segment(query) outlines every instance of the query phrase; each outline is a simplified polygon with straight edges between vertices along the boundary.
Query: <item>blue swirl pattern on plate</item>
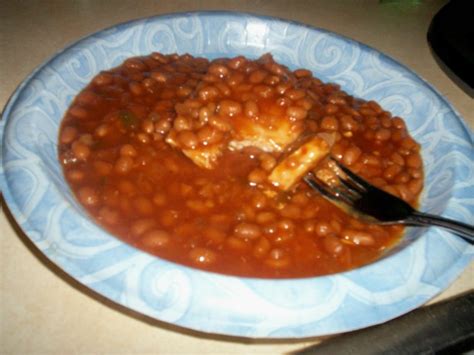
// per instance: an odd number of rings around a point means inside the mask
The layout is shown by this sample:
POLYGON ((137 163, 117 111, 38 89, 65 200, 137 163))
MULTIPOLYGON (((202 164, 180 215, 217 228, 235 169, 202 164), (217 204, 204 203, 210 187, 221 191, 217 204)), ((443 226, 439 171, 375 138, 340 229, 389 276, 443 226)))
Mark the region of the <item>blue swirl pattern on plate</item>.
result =
POLYGON ((246 14, 219 12, 178 14, 139 20, 106 29, 81 40, 57 54, 31 74, 14 93, 5 110, 0 127, 2 141, 0 186, 11 211, 26 234, 41 252, 78 281, 113 301, 157 319, 201 331, 248 337, 303 337, 338 333, 381 323, 418 307, 448 286, 474 257, 474 247, 440 229, 409 230, 400 246, 380 261, 353 271, 330 276, 291 280, 271 280, 231 277, 195 270, 150 256, 119 241, 90 221, 74 199, 63 177, 56 150, 58 129, 62 116, 74 97, 98 72, 118 65, 127 57, 148 54, 153 51, 187 53, 210 58, 242 55, 255 58, 270 51, 276 60, 292 68, 309 67, 321 80, 339 83, 351 95, 377 101, 394 114, 402 116, 415 137, 422 145, 426 177, 426 185, 421 206, 423 210, 470 222, 474 214, 473 135, 453 108, 429 85, 409 70, 374 49, 327 31, 283 20, 246 14))

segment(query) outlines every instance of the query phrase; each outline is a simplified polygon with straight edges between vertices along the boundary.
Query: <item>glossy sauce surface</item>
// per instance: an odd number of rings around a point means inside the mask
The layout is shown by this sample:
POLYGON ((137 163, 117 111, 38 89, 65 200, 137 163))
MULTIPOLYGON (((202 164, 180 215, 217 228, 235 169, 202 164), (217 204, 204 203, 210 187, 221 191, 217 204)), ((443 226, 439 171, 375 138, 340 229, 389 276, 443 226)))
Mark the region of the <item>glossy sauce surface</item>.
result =
MULTIPOLYGON (((77 198, 94 220, 117 237, 154 255, 187 265, 225 274, 272 278, 313 276, 343 271, 365 264, 377 258, 400 238, 402 227, 367 225, 343 212, 308 188, 304 183, 297 183, 288 191, 279 191, 268 184, 267 177, 284 155, 285 148, 303 134, 329 133, 336 137, 330 155, 376 185, 414 205, 423 186, 423 168, 418 145, 408 133, 403 119, 392 116, 376 103, 353 98, 333 84, 324 84, 305 69, 293 71, 275 62, 267 55, 255 61, 240 57, 210 61, 185 55, 165 55, 154 53, 148 56, 127 59, 121 66, 99 74, 78 95, 64 117, 59 136, 59 156, 66 178, 77 198)), ((327 163, 322 163, 319 172, 328 172, 327 163)))

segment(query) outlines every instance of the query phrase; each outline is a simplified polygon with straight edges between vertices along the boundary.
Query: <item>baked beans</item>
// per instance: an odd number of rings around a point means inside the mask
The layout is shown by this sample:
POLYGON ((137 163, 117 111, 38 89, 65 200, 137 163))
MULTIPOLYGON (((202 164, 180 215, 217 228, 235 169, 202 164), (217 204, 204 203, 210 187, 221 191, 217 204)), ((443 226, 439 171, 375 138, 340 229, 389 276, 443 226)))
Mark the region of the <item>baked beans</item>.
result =
MULTIPOLYGON (((243 57, 222 58, 211 61, 186 55, 153 53, 148 56, 129 58, 120 66, 97 74, 86 88, 78 94, 65 115, 59 133, 59 157, 65 177, 80 203, 100 225, 121 239, 154 255, 190 266, 226 274, 272 278, 305 277, 345 271, 373 261, 398 241, 403 230, 400 226, 377 226, 366 224, 329 203, 299 180, 284 192, 269 183, 269 176, 285 158, 288 175, 299 165, 298 160, 286 157, 300 137, 319 135, 331 136, 330 155, 377 186, 415 205, 423 186, 423 166, 419 144, 410 136, 404 120, 386 111, 376 102, 353 98, 334 84, 320 82, 309 70, 300 68, 293 71, 277 62, 268 54, 254 61, 243 57)), ((337 181, 330 159, 323 159, 315 169, 316 174, 330 184, 337 181)))

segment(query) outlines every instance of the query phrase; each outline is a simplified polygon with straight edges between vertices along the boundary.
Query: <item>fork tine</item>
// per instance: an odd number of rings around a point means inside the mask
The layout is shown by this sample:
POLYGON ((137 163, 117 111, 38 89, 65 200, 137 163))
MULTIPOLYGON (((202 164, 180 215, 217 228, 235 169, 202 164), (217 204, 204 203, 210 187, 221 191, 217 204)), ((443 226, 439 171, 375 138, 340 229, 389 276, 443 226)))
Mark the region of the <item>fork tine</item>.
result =
POLYGON ((349 205, 353 205, 354 201, 354 198, 357 198, 359 196, 351 196, 347 193, 342 191, 339 189, 330 188, 323 184, 318 182, 318 180, 312 173, 308 173, 303 179, 308 185, 316 190, 320 193, 325 197, 338 202, 342 202, 349 205))
POLYGON ((366 190, 360 186, 360 185, 349 179, 346 179, 340 176, 337 176, 340 183, 345 187, 347 192, 351 194, 354 198, 360 198, 361 196, 366 190))
MULTIPOLYGON (((354 173, 348 168, 333 158, 332 159, 336 164, 347 176, 350 180, 352 182, 360 189, 365 190, 369 190, 373 187, 371 185, 363 179, 354 173)), ((346 186, 350 188, 350 185, 348 186, 349 183, 342 178, 338 176, 340 181, 346 186)))

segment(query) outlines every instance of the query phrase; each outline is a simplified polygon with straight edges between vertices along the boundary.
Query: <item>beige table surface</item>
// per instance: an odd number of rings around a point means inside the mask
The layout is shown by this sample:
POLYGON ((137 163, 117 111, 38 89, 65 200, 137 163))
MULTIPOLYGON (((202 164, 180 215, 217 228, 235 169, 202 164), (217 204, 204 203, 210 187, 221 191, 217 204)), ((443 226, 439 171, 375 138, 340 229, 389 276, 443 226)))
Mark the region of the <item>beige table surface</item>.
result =
MULTIPOLYGON (((395 4, 376 0, 316 1, 229 1, 225 0, 123 1, 118 0, 100 1, 89 0, 63 1, 16 1, 0 0, 0 105, 3 106, 18 84, 37 66, 61 48, 81 37, 118 23, 132 19, 172 12, 198 10, 236 10, 287 18, 330 30, 359 40, 385 53, 406 65, 435 86, 454 105, 473 130, 474 126, 474 101, 454 84, 434 61, 425 38, 430 19, 445 2, 421 0, 421 5, 400 7, 395 4)), ((293 341, 271 341, 238 339, 194 333, 156 322, 116 306, 86 290, 45 261, 34 249, 17 227, 3 203, 0 218, 0 354, 111 354, 180 353, 191 354, 268 353, 277 354, 289 352, 320 341, 316 338, 293 341)), ((472 263, 455 283, 431 302, 474 288, 474 267, 472 263)))

